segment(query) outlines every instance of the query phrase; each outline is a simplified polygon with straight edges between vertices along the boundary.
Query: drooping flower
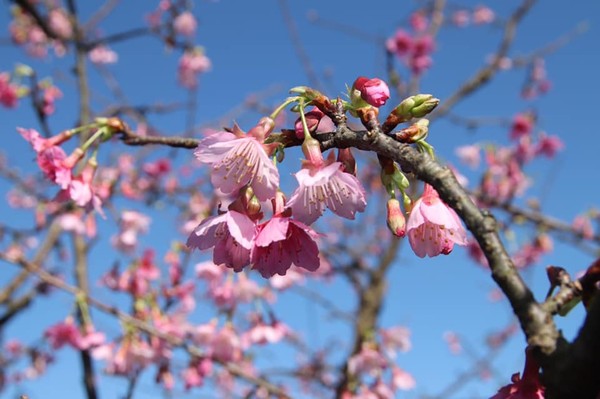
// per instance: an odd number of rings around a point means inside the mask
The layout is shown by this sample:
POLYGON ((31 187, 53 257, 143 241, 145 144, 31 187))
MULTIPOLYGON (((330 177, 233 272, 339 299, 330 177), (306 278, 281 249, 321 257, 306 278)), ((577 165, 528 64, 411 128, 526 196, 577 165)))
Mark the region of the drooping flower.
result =
POLYGON ((267 278, 276 274, 285 275, 292 264, 310 271, 316 271, 321 263, 318 256, 319 251, 315 240, 316 234, 311 228, 300 222, 280 214, 274 216, 268 221, 259 226, 251 256, 254 269, 260 272, 263 277, 267 278))
POLYGON ((187 246, 191 248, 196 248, 200 250, 205 250, 214 247, 213 259, 215 264, 223 264, 238 272, 250 263, 250 250, 253 246, 256 224, 246 215, 236 211, 232 210, 217 216, 209 217, 203 220, 190 235, 187 241, 187 246))
POLYGON ((259 200, 264 201, 274 197, 279 184, 279 173, 259 140, 251 134, 246 134, 235 125, 234 133, 224 132, 219 132, 202 140, 194 153, 200 162, 211 165, 211 183, 225 194, 235 193, 244 186, 249 184, 259 200))
POLYGON ((344 165, 340 162, 335 162, 331 159, 324 160, 320 149, 320 145, 316 140, 309 137, 305 141, 302 147, 307 159, 304 163, 303 167, 295 176, 299 183, 299 187, 293 193, 287 205, 291 209, 295 219, 310 225, 323 214, 326 206, 339 216, 354 220, 356 212, 363 212, 366 205, 365 192, 360 182, 354 175, 344 172, 344 165))
POLYGON ((78 148, 68 157, 63 149, 57 145, 67 140, 73 135, 71 131, 65 131, 48 139, 44 138, 34 129, 29 129, 17 128, 17 130, 32 146, 37 156, 37 161, 38 165, 46 177, 58 185, 63 189, 67 188, 71 182, 72 176, 72 169, 79 160, 83 157, 84 153, 78 148))
POLYGON ((466 232, 457 214, 439 198, 439 195, 435 189, 426 183, 423 194, 415 203, 409 216, 406 228, 411 247, 417 256, 422 257, 428 256, 431 257, 441 254, 448 254, 452 251, 454 244, 463 245, 467 244, 466 232))
POLYGON ((522 114, 518 114, 514 117, 511 128, 510 138, 514 140, 518 139, 521 137, 529 135, 533 127, 532 115, 525 113, 522 114))
POLYGON ((539 377, 539 366, 533 357, 531 351, 527 350, 524 371, 522 377, 517 373, 513 374, 511 378, 512 383, 503 387, 493 396, 489 399, 544 399, 545 388, 541 383, 539 377))
POLYGON ((204 52, 202 48, 197 48, 185 52, 180 59, 178 67, 178 80, 182 86, 188 89, 192 89, 196 87, 198 83, 198 75, 209 70, 211 66, 211 62, 204 52))

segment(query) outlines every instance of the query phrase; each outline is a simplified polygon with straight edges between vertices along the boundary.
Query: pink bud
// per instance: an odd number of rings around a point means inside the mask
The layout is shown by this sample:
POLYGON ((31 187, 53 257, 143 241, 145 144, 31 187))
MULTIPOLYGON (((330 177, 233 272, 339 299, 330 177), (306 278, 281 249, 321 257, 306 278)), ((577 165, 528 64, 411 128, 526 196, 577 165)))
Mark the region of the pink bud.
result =
POLYGON ((401 208, 398 200, 394 198, 388 200, 387 205, 387 224, 389 228, 393 234, 399 237, 404 237, 406 230, 406 220, 401 208))
POLYGON ((372 106, 377 107, 383 106, 390 96, 390 92, 386 83, 382 80, 377 78, 369 79, 365 77, 360 77, 355 80, 353 87, 354 89, 359 91, 362 99, 372 106))
MULTIPOLYGON (((315 106, 310 112, 305 113, 305 117, 309 132, 314 133, 317 129, 321 120, 325 114, 317 108, 315 106)), ((301 118, 298 118, 295 123, 295 127, 296 137, 300 139, 304 138, 304 132, 302 124, 301 118)))

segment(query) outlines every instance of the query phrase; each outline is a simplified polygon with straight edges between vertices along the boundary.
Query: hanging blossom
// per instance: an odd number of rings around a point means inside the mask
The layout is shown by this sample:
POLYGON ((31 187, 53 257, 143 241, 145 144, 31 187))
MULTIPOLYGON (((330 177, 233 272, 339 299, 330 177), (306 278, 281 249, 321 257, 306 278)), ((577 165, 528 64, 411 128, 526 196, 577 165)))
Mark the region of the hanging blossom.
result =
POLYGON ((270 134, 274 126, 274 121, 269 118, 262 118, 258 125, 254 127, 246 134, 236 125, 231 132, 218 132, 202 140, 194 153, 200 162, 210 165, 211 169, 211 183, 225 194, 235 193, 245 186, 250 185, 259 200, 264 201, 274 197, 279 184, 279 174, 277 168, 269 158, 277 146, 263 144, 264 139, 270 134))
POLYGON ((300 221, 291 218, 289 210, 284 210, 284 198, 282 193, 278 192, 276 197, 273 201, 273 210, 274 216, 268 221, 258 226, 257 232, 251 254, 253 268, 260 272, 263 277, 267 278, 276 274, 284 276, 292 264, 310 271, 316 271, 319 267, 320 263, 318 246, 315 241, 317 233, 300 221))
POLYGON ((493 396, 489 399, 544 399, 545 395, 544 394, 545 388, 541 383, 539 377, 539 366, 533 357, 531 351, 527 350, 524 371, 522 377, 517 373, 513 374, 511 378, 512 383, 503 387, 493 396))
POLYGON ((325 206, 339 216, 353 220, 357 212, 363 212, 366 206, 365 191, 360 182, 355 176, 344 171, 344 165, 340 162, 334 162, 332 158, 324 161, 320 148, 320 144, 315 139, 308 137, 302 147, 307 159, 304 163, 303 167, 295 176, 299 183, 299 187, 294 191, 287 205, 291 208, 294 218, 308 225, 316 221, 323 214, 325 206))
POLYGON ((414 204, 408 219, 406 227, 407 233, 411 247, 417 256, 422 258, 426 256, 432 257, 441 254, 448 254, 452 251, 454 244, 463 245, 467 245, 466 232, 457 214, 439 198, 439 195, 435 189, 426 183, 423 194, 414 204))
POLYGON ((37 161, 38 165, 47 178, 58 185, 63 189, 67 189, 72 179, 72 169, 75 165, 83 156, 84 152, 77 148, 68 158, 64 150, 59 145, 70 138, 74 133, 68 130, 47 139, 43 138, 35 129, 29 129, 17 128, 17 130, 32 146, 37 156, 37 161))

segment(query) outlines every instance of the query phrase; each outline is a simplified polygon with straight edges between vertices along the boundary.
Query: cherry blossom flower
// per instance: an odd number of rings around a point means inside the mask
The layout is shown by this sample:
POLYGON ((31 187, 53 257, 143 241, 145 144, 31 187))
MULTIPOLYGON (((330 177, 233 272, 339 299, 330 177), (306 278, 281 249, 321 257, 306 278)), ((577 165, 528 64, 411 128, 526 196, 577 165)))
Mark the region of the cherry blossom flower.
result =
POLYGON ((410 34, 403 30, 399 29, 394 36, 386 40, 386 47, 389 52, 394 53, 400 58, 404 57, 406 55, 411 51, 413 43, 413 38, 410 34))
POLYGON ((127 253, 129 253, 133 251, 137 245, 138 234, 147 232, 150 222, 150 217, 135 211, 125 210, 120 213, 119 229, 119 233, 112 237, 112 244, 118 249, 127 253))
POLYGON ((388 367, 388 363, 384 356, 378 351, 372 348, 364 344, 360 352, 352 356, 348 361, 348 371, 352 374, 367 374, 373 376, 380 375, 383 370, 388 367))
POLYGON ((416 383, 412 375, 396 366, 392 366, 392 384, 396 389, 403 390, 410 390, 415 388, 416 383))
POLYGON ((178 67, 178 79, 181 85, 186 88, 191 89, 195 88, 198 83, 197 75, 205 72, 209 70, 211 66, 210 59, 205 55, 203 50, 199 48, 193 49, 195 50, 185 52, 180 59, 178 67))
POLYGON ((458 27, 464 27, 468 25, 470 21, 470 15, 468 11, 466 10, 458 10, 453 13, 451 19, 453 24, 458 27))
POLYGON ((351 174, 344 172, 342 163, 337 162, 317 164, 313 163, 307 163, 304 168, 295 174, 300 186, 292 194, 287 205, 291 208, 295 219, 309 225, 318 219, 323 214, 325 206, 339 216, 353 220, 357 212, 363 212, 366 206, 365 192, 359 180, 351 174))
POLYGON ((38 165, 47 178, 57 184, 63 189, 68 188, 72 178, 72 169, 79 159, 83 158, 84 152, 76 150, 68 157, 62 148, 57 146, 72 136, 69 130, 47 139, 43 138, 36 130, 32 129, 17 128, 17 130, 32 146, 37 156, 37 161, 38 165))
POLYGON ((559 150, 560 151, 565 146, 558 136, 553 135, 551 136, 547 135, 545 132, 541 132, 539 139, 538 144, 535 150, 536 154, 544 155, 549 158, 553 158, 559 150))
POLYGON ((489 399, 544 399, 545 388, 541 383, 539 377, 539 366, 528 349, 526 353, 525 365, 522 377, 517 373, 513 374, 511 378, 512 383, 503 387, 493 396, 489 399))
POLYGON ((236 193, 244 186, 250 185, 258 199, 263 201, 273 197, 279 185, 279 173, 259 140, 250 133, 245 134, 235 125, 234 133, 224 132, 219 132, 202 140, 194 153, 200 162, 209 164, 211 168, 211 183, 225 194, 236 193))
POLYGON ((528 114, 517 114, 513 120, 510 134, 510 138, 514 140, 518 139, 521 137, 529 135, 531 133, 533 126, 533 122, 532 117, 528 114))
POLYGON ((18 102, 18 86, 10 82, 10 76, 8 72, 0 73, 0 104, 8 108, 13 108, 17 106, 18 102))
POLYGON ((479 145, 467 145, 459 147, 455 150, 456 154, 462 162, 472 168, 477 168, 481 161, 481 150, 479 145))
POLYGON ((400 326, 396 326, 386 329, 382 329, 380 333, 382 340, 382 346, 388 355, 393 358, 396 354, 396 350, 404 353, 409 351, 412 347, 410 339, 410 331, 408 328, 400 326))
POLYGON ((231 210, 223 214, 207 218, 200 223, 188 238, 187 243, 187 247, 205 250, 214 247, 213 259, 215 264, 223 264, 238 272, 250 263, 250 250, 254 244, 254 240, 256 225, 247 215, 231 210))
POLYGON ((282 215, 275 215, 267 222, 259 225, 251 254, 253 269, 259 271, 263 277, 267 278, 276 274, 285 275, 292 264, 310 271, 316 271, 321 263, 318 256, 319 251, 315 239, 317 235, 311 228, 298 221, 282 215))
POLYGON ((488 7, 481 5, 474 9, 472 17, 475 24, 487 24, 493 22, 495 18, 495 12, 488 7))
POLYGON ((66 188, 59 192, 56 198, 57 200, 62 201, 72 200, 74 203, 88 211, 94 210, 104 216, 101 206, 102 205, 102 201, 99 196, 95 193, 95 189, 92 183, 96 167, 95 162, 88 162, 82 170, 80 175, 72 178, 66 188))
POLYGON ((88 54, 88 56, 91 62, 98 65, 115 64, 118 60, 118 54, 111 49, 105 45, 98 45, 93 48, 88 54))
POLYGON ((73 32, 72 26, 65 11, 59 8, 55 8, 48 13, 48 19, 49 25, 53 33, 63 39, 67 39, 71 37, 73 32))
POLYGON ((463 245, 467 245, 466 233, 457 214, 440 199, 438 193, 429 185, 425 184, 423 195, 414 204, 407 223, 407 233, 411 247, 417 256, 422 257, 428 256, 431 257, 441 254, 448 254, 452 251, 454 244, 463 245))
POLYGON ((190 37, 194 35, 197 27, 197 23, 196 19, 192 13, 187 10, 176 17, 173 23, 173 26, 176 32, 181 35, 190 37))
POLYGON ((50 327, 45 331, 44 335, 54 350, 59 349, 66 344, 70 345, 74 348, 79 348, 81 338, 81 334, 78 328, 74 323, 72 319, 68 318, 67 320, 56 324, 50 327))

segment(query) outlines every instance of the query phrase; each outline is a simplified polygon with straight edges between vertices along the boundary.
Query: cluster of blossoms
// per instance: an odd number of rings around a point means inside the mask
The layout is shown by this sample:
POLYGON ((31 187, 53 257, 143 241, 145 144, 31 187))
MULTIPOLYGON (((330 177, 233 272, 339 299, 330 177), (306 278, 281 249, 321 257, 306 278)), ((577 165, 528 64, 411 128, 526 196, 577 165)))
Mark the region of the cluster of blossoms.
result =
MULTIPOLYGON (((220 209, 218 215, 205 218, 188 237, 187 246, 202 250, 213 249, 213 261, 239 272, 249 265, 264 277, 284 276, 292 265, 311 271, 319 269, 318 234, 310 227, 328 209, 338 216, 351 220, 366 207, 365 191, 356 175, 356 163, 349 149, 338 150, 337 159, 333 152, 324 157, 318 140, 313 137, 325 112, 320 108, 332 102, 321 94, 311 89, 302 87, 293 89, 299 96, 290 98, 270 116, 262 118, 259 123, 246 133, 236 125, 229 131, 216 132, 201 141, 195 153, 199 161, 210 166, 212 183, 219 192, 233 198, 225 210, 220 209), (295 107, 301 114, 296 122, 294 133, 297 139, 303 139, 302 150, 305 156, 301 170, 295 174, 299 186, 288 199, 279 189, 280 177, 275 163, 283 151, 283 146, 272 135, 277 114, 290 103, 298 103, 295 107), (271 217, 263 222, 265 204, 270 204, 271 217), (305 113, 304 106, 313 104, 318 107, 305 113)), ((466 234, 456 213, 443 202, 432 186, 426 185, 422 197, 412 204, 405 192, 407 180, 390 159, 382 172, 382 179, 391 197, 388 203, 388 225, 394 234, 403 237, 407 231, 410 245, 419 257, 451 253, 455 244, 466 245, 466 234), (410 214, 407 222, 395 194, 397 188, 401 191, 405 205, 410 214)), ((343 107, 365 124, 369 124, 389 98, 389 89, 383 80, 358 77, 350 89, 348 102, 343 102, 343 107)), ((425 115, 437 105, 437 99, 424 95, 405 100, 394 111, 386 123, 395 124, 425 115)), ((424 140, 427 130, 426 120, 421 120, 413 127, 400 132, 401 136, 427 150, 432 149, 424 140)))
POLYGON ((55 38, 49 38, 44 31, 35 21, 33 17, 19 6, 12 7, 12 20, 9 27, 12 41, 19 45, 23 45, 29 54, 34 57, 42 58, 46 56, 48 51, 48 47, 52 47, 56 56, 62 57, 66 52, 66 48, 63 41, 71 38, 73 34, 73 29, 67 13, 63 8, 52 8, 48 10, 48 27, 55 38))
POLYGON ((429 21, 426 15, 421 11, 417 11, 412 14, 409 21, 411 27, 412 33, 400 28, 396 32, 393 36, 387 39, 386 46, 388 52, 395 55, 406 64, 406 65, 414 74, 419 75, 426 71, 432 64, 431 54, 435 48, 434 38, 426 31, 429 25, 429 21))
POLYGON ((375 398, 388 399, 396 398, 396 392, 410 390, 417 386, 411 374, 397 366, 395 362, 398 352, 408 352, 411 348, 410 331, 404 327, 397 326, 378 331, 379 342, 372 341, 363 343, 360 351, 348 359, 347 370, 351 376, 360 382, 356 392, 345 391, 341 396, 345 399, 375 398))
POLYGON ((471 10, 463 9, 455 11, 451 16, 451 20, 454 25, 458 27, 464 27, 468 25, 472 22, 475 25, 483 25, 492 23, 495 19, 495 15, 494 11, 487 7, 482 5, 480 5, 471 10))
POLYGON ((33 129, 18 128, 17 130, 25 140, 29 142, 36 153, 36 159, 38 166, 48 180, 57 185, 61 189, 55 198, 58 202, 71 201, 88 211, 94 210, 102 215, 101 205, 102 201, 98 188, 93 182, 97 167, 96 149, 86 161, 82 169, 76 174, 76 166, 86 158, 88 150, 95 142, 108 139, 116 132, 121 130, 123 126, 121 121, 114 119, 98 118, 94 123, 75 129, 67 130, 48 138, 41 137, 40 133, 33 129), (76 148, 71 154, 67 155, 61 145, 82 132, 93 132, 90 136, 81 146, 76 148))

